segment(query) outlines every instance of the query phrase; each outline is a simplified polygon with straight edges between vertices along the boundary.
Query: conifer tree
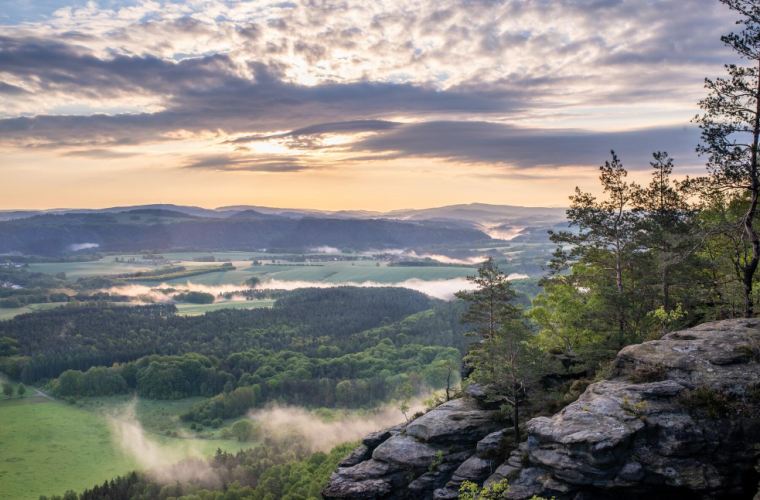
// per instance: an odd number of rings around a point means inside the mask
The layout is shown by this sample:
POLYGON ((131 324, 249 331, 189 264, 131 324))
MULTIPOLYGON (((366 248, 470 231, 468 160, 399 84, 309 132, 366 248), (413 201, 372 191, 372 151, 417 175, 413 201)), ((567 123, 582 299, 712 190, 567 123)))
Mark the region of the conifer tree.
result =
POLYGON ((750 247, 748 255, 742 256, 739 270, 744 292, 744 317, 754 316, 753 280, 760 263, 760 236, 755 226, 760 196, 760 174, 758 170, 758 149, 760 145, 760 4, 755 0, 719 0, 742 17, 736 24, 742 27, 741 31, 723 36, 721 40, 747 62, 746 66, 733 64, 726 65, 727 77, 713 80, 705 79, 705 87, 710 94, 698 104, 705 113, 694 118, 700 125, 703 143, 697 149, 698 154, 707 155, 709 175, 703 187, 706 191, 727 192, 746 199, 746 205, 740 223, 743 233, 743 242, 750 247))

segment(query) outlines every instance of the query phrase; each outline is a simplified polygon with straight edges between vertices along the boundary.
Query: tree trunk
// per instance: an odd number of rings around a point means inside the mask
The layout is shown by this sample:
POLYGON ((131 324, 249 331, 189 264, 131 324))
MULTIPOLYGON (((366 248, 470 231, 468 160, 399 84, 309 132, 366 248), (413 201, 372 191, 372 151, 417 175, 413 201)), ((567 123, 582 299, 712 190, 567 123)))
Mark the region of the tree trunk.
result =
POLYGON ((745 300, 744 315, 747 319, 754 315, 753 300, 752 296, 754 275, 760 262, 760 240, 754 226, 760 189, 760 183, 758 179, 758 143, 760 139, 760 62, 758 68, 758 87, 755 95, 756 103, 756 111, 754 119, 753 140, 751 151, 750 178, 751 194, 750 206, 745 216, 744 221, 745 230, 750 240, 752 247, 752 257, 745 267, 743 280, 745 300))
POLYGON ((518 400, 519 394, 516 394, 514 400, 513 424, 514 432, 515 444, 519 446, 520 440, 519 417, 518 406, 518 400))
MULTIPOLYGON (((668 267, 664 265, 662 276, 662 296, 663 306, 664 312, 669 313, 669 296, 668 271, 668 267)), ((667 320, 663 319, 661 323, 662 331, 663 335, 667 333, 667 320)))

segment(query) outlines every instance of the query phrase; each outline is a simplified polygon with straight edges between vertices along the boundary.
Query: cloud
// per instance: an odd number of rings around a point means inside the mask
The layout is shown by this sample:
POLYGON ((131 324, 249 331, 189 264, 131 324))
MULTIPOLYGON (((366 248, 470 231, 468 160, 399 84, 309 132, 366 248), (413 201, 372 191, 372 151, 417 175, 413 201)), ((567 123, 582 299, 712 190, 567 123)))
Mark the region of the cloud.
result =
POLYGON ((193 140, 217 149, 180 157, 186 169, 264 172, 300 172, 330 163, 309 157, 306 152, 353 153, 353 164, 408 157, 441 159, 458 165, 484 163, 519 169, 598 164, 612 147, 642 165, 649 150, 664 149, 689 162, 696 137, 668 125, 689 119, 701 94, 703 77, 718 74, 723 63, 736 61, 718 38, 733 28, 734 15, 716 0, 691 0, 686 10, 682 0, 579 0, 499 1, 425 0, 418 2, 345 3, 205 0, 200 2, 109 1, 106 6, 78 0, 66 8, 49 1, 8 11, 11 25, 0 26, 0 143, 4 148, 51 149, 62 155, 95 159, 126 158, 131 146, 193 140), (283 147, 273 152, 229 151, 229 144, 281 142, 283 147), (601 130, 612 121, 620 132, 585 132, 579 122, 601 130), (338 147, 320 139, 333 135, 354 137, 338 147))
POLYGON ((464 163, 500 164, 522 169, 602 164, 613 148, 634 170, 647 168, 652 151, 668 150, 675 159, 694 165, 697 159, 693 149, 699 138, 699 131, 694 127, 669 127, 620 132, 599 132, 576 130, 564 130, 540 129, 485 122, 427 122, 416 124, 405 125, 387 133, 373 136, 354 143, 351 147, 354 152, 375 152, 376 156, 359 156, 354 161, 410 157, 442 158, 464 163))
POLYGON ((238 171, 261 172, 279 173, 298 172, 312 168, 307 165, 302 158, 290 156, 266 156, 260 155, 246 156, 216 155, 208 155, 199 157, 190 163, 182 168, 189 169, 204 169, 224 171, 238 171))
POLYGON ((326 123, 318 124, 279 134, 254 136, 246 136, 227 141, 225 143, 242 143, 258 141, 263 141, 282 138, 344 133, 353 134, 363 132, 374 132, 390 130, 401 124, 382 120, 354 120, 356 121, 326 123))

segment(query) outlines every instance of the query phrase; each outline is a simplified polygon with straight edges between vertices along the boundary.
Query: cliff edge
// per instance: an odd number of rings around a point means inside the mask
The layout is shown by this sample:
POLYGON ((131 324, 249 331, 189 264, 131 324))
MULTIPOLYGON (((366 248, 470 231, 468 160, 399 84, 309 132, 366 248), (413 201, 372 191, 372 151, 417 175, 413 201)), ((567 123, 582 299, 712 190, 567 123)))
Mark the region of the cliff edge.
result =
POLYGON ((458 487, 465 479, 486 485, 505 478, 512 484, 505 498, 512 500, 530 499, 533 495, 560 500, 629 499, 708 499, 731 498, 760 500, 758 489, 760 458, 760 319, 725 320, 666 335, 660 340, 627 347, 619 353, 608 378, 588 387, 579 399, 554 416, 534 418, 526 424, 528 439, 505 460, 499 451, 504 429, 492 419, 496 416, 477 397, 477 389, 467 398, 447 402, 408 424, 370 435, 334 472, 322 494, 325 499, 456 499, 458 487))

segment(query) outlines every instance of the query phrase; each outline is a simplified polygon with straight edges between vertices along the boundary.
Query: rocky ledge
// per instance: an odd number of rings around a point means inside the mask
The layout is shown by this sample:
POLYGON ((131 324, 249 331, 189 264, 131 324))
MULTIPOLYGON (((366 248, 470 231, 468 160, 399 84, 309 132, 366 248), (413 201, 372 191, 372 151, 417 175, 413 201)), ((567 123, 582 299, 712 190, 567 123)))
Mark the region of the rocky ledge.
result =
POLYGON ((760 319, 721 321, 666 335, 663 339, 625 348, 619 353, 610 377, 589 387, 579 399, 551 418, 541 417, 527 422, 528 439, 504 461, 498 450, 505 431, 493 421, 494 414, 478 401, 477 386, 469 392, 475 397, 450 401, 408 424, 370 435, 333 473, 322 495, 328 499, 455 499, 459 485, 465 479, 486 484, 506 478, 512 484, 505 498, 523 500, 538 496, 560 500, 705 499, 731 498, 760 500, 758 489, 760 456, 760 319))
POLYGON ((502 435, 501 426, 494 421, 495 413, 471 398, 450 400, 409 423, 371 434, 341 463, 322 492, 323 497, 329 499, 431 499, 438 489, 445 494, 442 498, 455 498, 459 483, 465 479, 472 479, 481 482, 490 476, 498 464, 496 458, 502 435), (444 489, 448 483, 452 488, 444 489))
POLYGON ((607 380, 591 385, 579 399, 551 418, 536 418, 527 423, 528 441, 512 456, 512 462, 528 463, 525 467, 507 467, 500 472, 513 484, 506 498, 520 500, 536 495, 561 499, 675 499, 753 498, 758 490, 758 461, 760 457, 760 421, 757 414, 760 395, 760 320, 723 320, 667 335, 662 339, 628 347, 619 352, 612 374, 607 380))

